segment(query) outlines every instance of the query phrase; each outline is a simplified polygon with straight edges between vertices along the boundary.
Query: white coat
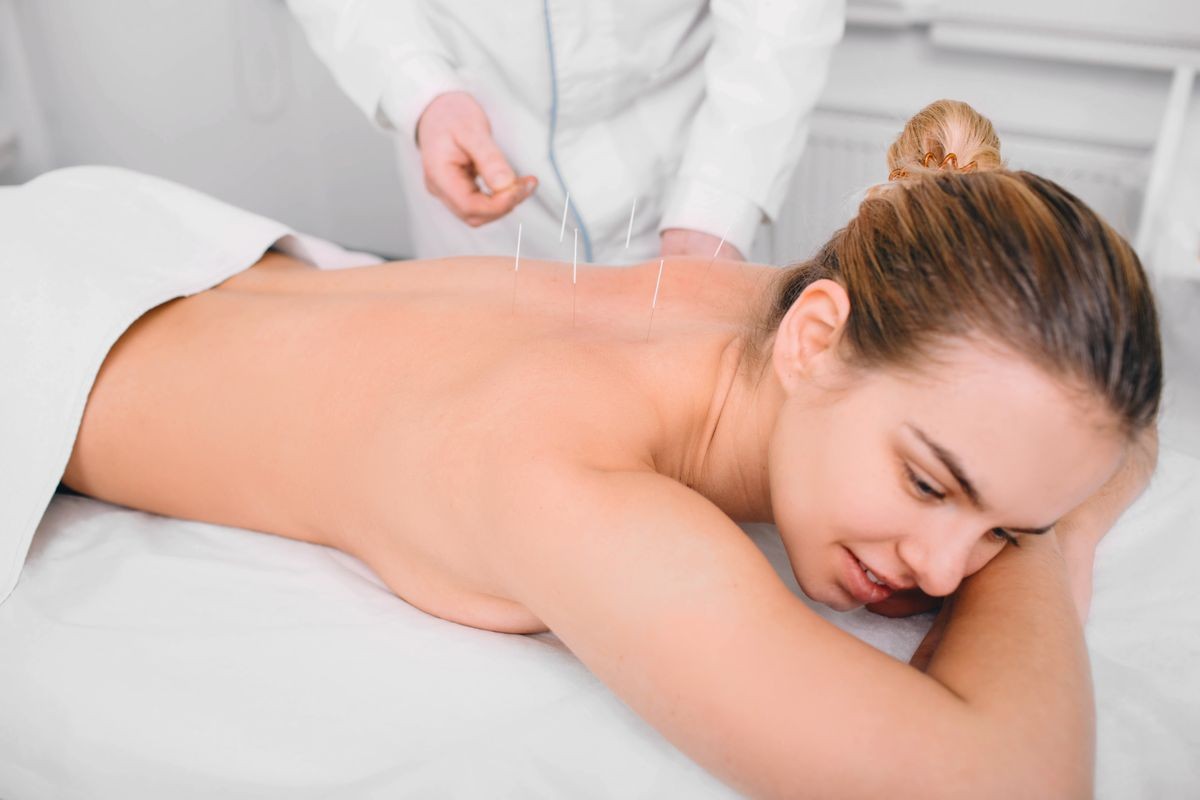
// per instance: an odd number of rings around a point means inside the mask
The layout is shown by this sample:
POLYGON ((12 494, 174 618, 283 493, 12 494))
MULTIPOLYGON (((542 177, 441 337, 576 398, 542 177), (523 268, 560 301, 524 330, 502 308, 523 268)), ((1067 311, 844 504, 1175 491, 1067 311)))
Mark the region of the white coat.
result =
POLYGON ((687 228, 721 236, 747 255, 759 223, 777 215, 806 139, 810 114, 825 80, 830 55, 844 28, 844 0, 380 0, 287 0, 313 46, 348 96, 379 126, 394 129, 417 257, 513 252, 521 223, 523 255, 570 260, 576 227, 579 231, 579 261, 617 263, 655 257, 664 228, 687 228), (506 217, 472 230, 426 191, 414 135, 419 116, 433 98, 452 89, 470 92, 489 116, 495 140, 518 175, 533 174, 540 180, 539 190, 506 217), (633 200, 637 199, 631 246, 624 247, 633 200), (571 198, 565 236, 559 237, 566 192, 571 198))

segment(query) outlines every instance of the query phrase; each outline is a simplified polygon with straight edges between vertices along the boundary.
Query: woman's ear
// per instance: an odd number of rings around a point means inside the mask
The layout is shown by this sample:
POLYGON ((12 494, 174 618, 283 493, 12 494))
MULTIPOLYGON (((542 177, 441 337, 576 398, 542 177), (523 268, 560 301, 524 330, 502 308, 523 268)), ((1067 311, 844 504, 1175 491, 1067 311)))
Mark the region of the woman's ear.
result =
POLYGON ((829 279, 819 279, 808 285, 783 317, 774 340, 772 363, 784 388, 789 390, 800 380, 811 379, 837 370, 841 366, 836 350, 851 308, 849 298, 841 284, 829 279))

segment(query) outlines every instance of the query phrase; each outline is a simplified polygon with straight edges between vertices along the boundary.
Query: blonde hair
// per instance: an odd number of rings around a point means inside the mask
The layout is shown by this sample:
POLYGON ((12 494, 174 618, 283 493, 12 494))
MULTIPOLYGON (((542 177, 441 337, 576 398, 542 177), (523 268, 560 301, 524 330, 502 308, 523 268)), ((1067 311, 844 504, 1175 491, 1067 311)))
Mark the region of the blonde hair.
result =
POLYGON ((919 367, 939 341, 979 333, 1028 357, 1051 373, 1071 378, 1100 395, 1128 434, 1152 424, 1158 413, 1162 382, 1161 349, 1155 305, 1143 267, 1129 244, 1074 195, 1049 180, 1027 172, 1005 170, 1000 157, 1000 142, 990 122, 964 103, 942 99, 915 114, 888 151, 888 166, 904 173, 862 202, 854 219, 830 239, 813 259, 783 270, 767 294, 765 307, 752 322, 747 344, 753 360, 761 359, 766 342, 802 291, 815 280, 829 278, 845 287, 851 306, 842 341, 846 361, 860 367, 919 367), (941 163, 953 152, 958 163, 941 163))
POLYGON ((908 176, 934 173, 944 168, 943 164, 951 155, 955 156, 955 164, 960 170, 969 171, 968 164, 976 165, 969 169, 989 170, 1001 169, 1000 140, 991 122, 964 102, 942 99, 927 106, 909 120, 896 140, 888 149, 887 158, 890 174, 901 172, 908 176))

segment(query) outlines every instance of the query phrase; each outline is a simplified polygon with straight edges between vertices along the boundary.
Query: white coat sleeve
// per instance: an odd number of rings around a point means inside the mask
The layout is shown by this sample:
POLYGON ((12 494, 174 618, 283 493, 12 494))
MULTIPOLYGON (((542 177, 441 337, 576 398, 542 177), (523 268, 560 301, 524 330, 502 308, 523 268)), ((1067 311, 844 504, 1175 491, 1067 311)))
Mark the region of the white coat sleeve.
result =
POLYGON ((427 105, 438 95, 463 88, 450 55, 426 19, 419 0, 287 0, 288 6, 301 25, 314 51, 329 68, 340 87, 371 120, 384 129, 393 128, 410 140, 414 140, 417 121, 427 105))
POLYGON ((825 82, 832 50, 844 34, 845 0, 711 0, 715 36, 704 61, 706 95, 692 125, 677 178, 670 188, 659 229, 684 228, 721 236, 747 256, 761 219, 773 219, 778 214, 808 133, 811 114, 825 82))

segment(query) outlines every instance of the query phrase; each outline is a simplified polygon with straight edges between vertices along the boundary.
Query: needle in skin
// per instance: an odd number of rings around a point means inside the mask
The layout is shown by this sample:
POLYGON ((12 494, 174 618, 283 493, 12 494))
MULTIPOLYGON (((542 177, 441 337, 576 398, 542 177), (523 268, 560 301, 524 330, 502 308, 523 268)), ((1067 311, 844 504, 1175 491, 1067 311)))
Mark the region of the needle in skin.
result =
POLYGON ((577 289, 576 285, 577 269, 578 230, 576 227, 574 233, 573 257, 572 262, 572 284, 573 306, 572 323, 574 328, 576 317, 576 305, 577 289))
POLYGON ((565 232, 565 225, 569 204, 570 197, 569 192, 567 192, 564 204, 564 209, 562 217, 562 222, 560 228, 560 236, 559 241, 562 243, 565 232))
POLYGON ((625 244, 625 248, 628 249, 630 245, 632 229, 636 207, 636 198, 635 198, 632 205, 628 228, 627 232, 627 236, 625 244))
POLYGON ((513 282, 512 305, 511 313, 515 313, 515 307, 517 288, 517 281, 519 269, 519 257, 523 224, 519 223, 518 228, 518 233, 515 259, 514 264, 514 277, 513 282))
POLYGON ((712 260, 715 260, 724 244, 726 240, 730 227, 727 226, 712 257, 712 260))
POLYGON ((656 281, 656 284, 652 301, 652 309, 646 337, 646 341, 649 341, 652 328, 655 309, 664 266, 665 259, 660 259, 660 267, 656 281))
POLYGON ((701 293, 706 285, 709 273, 713 263, 719 254, 721 249, 724 245, 732 223, 729 224, 725 230, 713 255, 707 265, 698 290, 697 295, 701 293))

